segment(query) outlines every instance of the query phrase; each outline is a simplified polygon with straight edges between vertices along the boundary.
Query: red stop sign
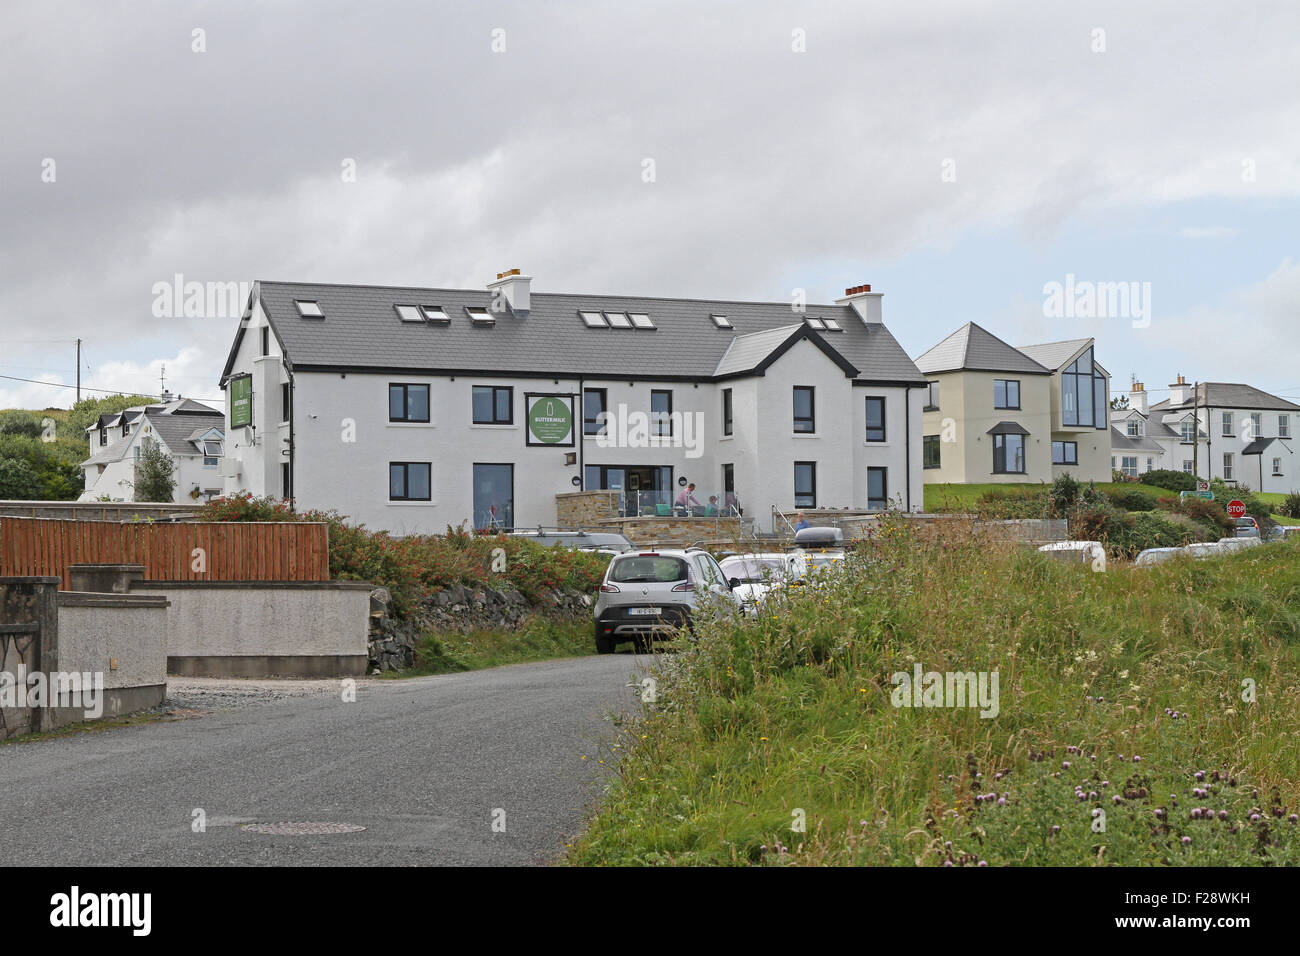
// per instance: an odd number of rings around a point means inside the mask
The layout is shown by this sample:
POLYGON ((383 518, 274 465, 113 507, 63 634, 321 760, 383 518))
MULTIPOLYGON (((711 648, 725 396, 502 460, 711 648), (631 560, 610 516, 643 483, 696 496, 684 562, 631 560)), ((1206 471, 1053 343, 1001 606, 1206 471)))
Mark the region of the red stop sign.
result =
POLYGON ((1246 511, 1245 504, 1240 500, 1234 499, 1227 504, 1227 512, 1230 517, 1237 518, 1243 517, 1246 511))

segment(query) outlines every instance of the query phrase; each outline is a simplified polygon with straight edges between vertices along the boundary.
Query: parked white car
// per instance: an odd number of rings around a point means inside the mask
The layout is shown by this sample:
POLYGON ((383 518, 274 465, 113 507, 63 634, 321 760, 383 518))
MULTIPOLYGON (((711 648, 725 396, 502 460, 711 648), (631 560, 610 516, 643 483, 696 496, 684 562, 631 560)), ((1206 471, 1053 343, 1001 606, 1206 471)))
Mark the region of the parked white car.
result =
POLYGON ((1054 559, 1069 562, 1090 563, 1100 559, 1104 561, 1106 551, 1104 547, 1099 541, 1068 540, 1050 543, 1039 547, 1038 551, 1054 559))
POLYGON ((733 593, 747 614, 756 615, 770 592, 775 589, 788 586, 806 580, 809 570, 809 560, 803 552, 782 552, 740 554, 727 557, 720 562, 720 567, 728 579, 736 578, 741 583, 733 589, 733 593))
POLYGON ((1232 552, 1258 546, 1261 543, 1258 537, 1227 537, 1219 539, 1218 544, 1222 546, 1226 552, 1232 552))
POLYGON ((1201 542, 1187 545, 1183 550, 1193 558, 1200 559, 1221 556, 1228 553, 1228 549, 1223 546, 1221 542, 1201 542))
POLYGON ((1151 566, 1165 562, 1187 553, 1183 547, 1159 547, 1144 550, 1137 555, 1134 561, 1135 567, 1142 567, 1151 566))

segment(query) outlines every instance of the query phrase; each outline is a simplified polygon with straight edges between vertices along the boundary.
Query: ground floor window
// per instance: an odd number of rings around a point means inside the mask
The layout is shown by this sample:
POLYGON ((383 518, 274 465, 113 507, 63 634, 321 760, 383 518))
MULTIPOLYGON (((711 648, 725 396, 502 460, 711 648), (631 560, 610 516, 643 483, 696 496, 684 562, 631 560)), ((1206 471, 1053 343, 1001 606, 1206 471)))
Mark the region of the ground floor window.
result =
POLYGON ((1137 477, 1138 460, 1136 456, 1125 456, 1120 459, 1121 463, 1120 470, 1124 475, 1131 477, 1137 477))
POLYGON ((285 500, 289 500, 292 498, 291 475, 291 471, 289 463, 281 463, 281 474, 282 492, 281 497, 285 500))
POLYGON ((431 499, 431 462, 390 462, 390 500, 399 501, 427 501, 431 499))
POLYGON ((473 468, 473 494, 474 526, 476 530, 481 529, 510 530, 514 526, 513 505, 513 464, 490 464, 474 463, 473 468))
POLYGON ((1189 474, 1194 474, 1194 460, 1184 460, 1182 464, 1182 472, 1189 474))
POLYGON ((883 467, 868 467, 867 472, 867 506, 869 510, 883 510, 888 507, 887 469, 883 467))
POLYGON ((1274 457, 1272 461, 1273 462, 1272 469, 1272 474, 1275 476, 1282 476, 1281 463, 1282 459, 1279 457, 1274 457))
POLYGON ((794 462, 794 496, 796 508, 816 508, 816 462, 794 462))
POLYGON ((923 468, 928 469, 940 468, 941 458, 941 435, 923 436, 923 468))
POLYGON ((1077 442, 1061 441, 1053 441, 1052 446, 1053 460, 1053 464, 1078 465, 1077 450, 1077 442))
POLYGON ((1233 453, 1224 453, 1223 458, 1223 476, 1225 480, 1234 480, 1235 476, 1234 471, 1234 457, 1233 453))
POLYGON ((1015 434, 994 434, 993 473, 1004 473, 1021 474, 1025 473, 1024 436, 1015 434))

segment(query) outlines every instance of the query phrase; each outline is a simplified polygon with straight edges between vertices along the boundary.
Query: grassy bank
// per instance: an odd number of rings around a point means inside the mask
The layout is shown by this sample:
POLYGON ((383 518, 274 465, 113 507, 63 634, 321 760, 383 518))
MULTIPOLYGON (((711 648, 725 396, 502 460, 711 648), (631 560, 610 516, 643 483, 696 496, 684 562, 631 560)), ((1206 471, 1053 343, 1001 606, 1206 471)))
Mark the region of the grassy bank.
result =
POLYGON ((385 677, 408 677, 460 672, 514 664, 594 654, 594 641, 591 621, 559 622, 540 617, 532 617, 518 630, 479 630, 466 633, 441 633, 428 635, 416 646, 416 666, 397 673, 384 674, 385 677))
MULTIPOLYGON (((1042 483, 997 483, 945 484, 925 484, 924 489, 924 506, 927 513, 937 513, 966 510, 976 507, 987 493, 1013 494, 1030 492, 1044 492, 1050 485, 1042 483)), ((1177 493, 1164 488, 1139 483, 1117 482, 1095 482, 1095 487, 1101 491, 1128 492, 1144 492, 1158 498, 1177 497, 1177 493)))
POLYGON ((1289 821, 1300 800, 1300 545, 1272 544, 1213 561, 1181 560, 1152 568, 1113 567, 1107 574, 1051 562, 1028 550, 994 550, 972 539, 922 547, 894 528, 871 549, 855 555, 845 580, 829 588, 800 589, 777 614, 701 628, 699 642, 660 658, 656 701, 624 738, 618 771, 594 820, 571 854, 574 863, 969 865, 1170 865, 1300 863, 1300 828, 1289 821), (894 707, 892 674, 911 671, 917 662, 927 671, 997 672, 999 712, 987 720, 969 707, 894 707), (1254 703, 1241 699, 1246 679, 1256 682, 1254 703))

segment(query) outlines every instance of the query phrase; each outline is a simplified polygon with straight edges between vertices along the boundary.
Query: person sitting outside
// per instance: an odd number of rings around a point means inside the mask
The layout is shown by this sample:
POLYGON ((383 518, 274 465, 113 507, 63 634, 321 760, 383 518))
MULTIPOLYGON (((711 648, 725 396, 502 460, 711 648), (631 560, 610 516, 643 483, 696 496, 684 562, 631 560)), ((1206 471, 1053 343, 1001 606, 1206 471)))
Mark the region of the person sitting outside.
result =
POLYGON ((709 497, 708 505, 705 508, 704 512, 705 516, 718 516, 718 500, 716 495, 709 497))
POLYGON ((794 527, 796 532, 811 527, 805 516, 804 512, 798 511, 796 517, 798 519, 794 527))

